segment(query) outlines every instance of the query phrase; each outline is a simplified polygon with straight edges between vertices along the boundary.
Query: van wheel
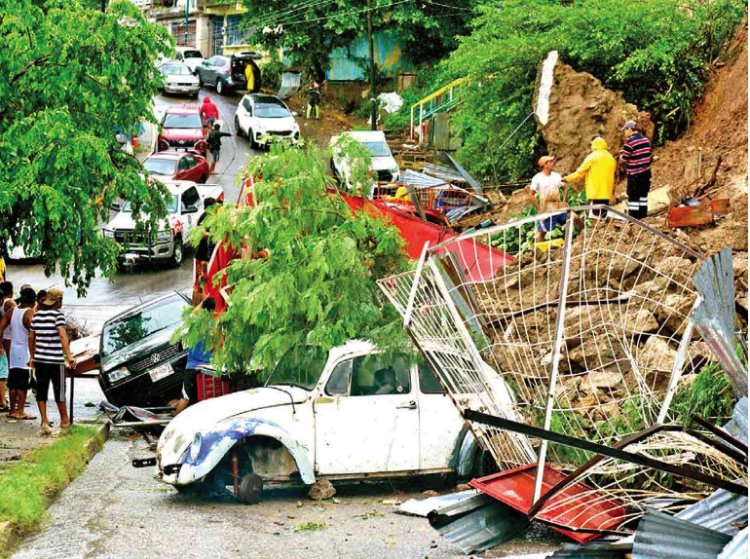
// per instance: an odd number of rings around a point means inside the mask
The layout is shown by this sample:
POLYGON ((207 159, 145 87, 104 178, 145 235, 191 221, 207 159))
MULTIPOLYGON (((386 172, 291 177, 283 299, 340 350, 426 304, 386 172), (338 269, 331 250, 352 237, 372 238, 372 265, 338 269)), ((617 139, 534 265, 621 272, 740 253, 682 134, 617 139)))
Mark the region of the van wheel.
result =
POLYGON ((248 130, 248 139, 250 144, 250 148, 254 150, 255 150, 259 149, 259 145, 255 142, 255 137, 254 132, 250 127, 248 130))
POLYGON ((263 481, 261 477, 254 473, 249 473, 242 477, 239 486, 238 499, 245 504, 256 504, 260 502, 263 488, 263 481))
POLYGON ((224 90, 225 88, 223 80, 219 79, 217 79, 216 84, 216 90, 217 94, 222 95, 224 94, 224 90))
POLYGON ((170 262, 173 267, 178 267, 182 264, 184 257, 184 251, 182 239, 180 237, 176 237, 174 243, 173 255, 171 256, 170 262))
POLYGON ((479 478, 487 476, 498 472, 499 469, 494 459, 488 450, 480 450, 476 456, 476 460, 472 477, 479 478))

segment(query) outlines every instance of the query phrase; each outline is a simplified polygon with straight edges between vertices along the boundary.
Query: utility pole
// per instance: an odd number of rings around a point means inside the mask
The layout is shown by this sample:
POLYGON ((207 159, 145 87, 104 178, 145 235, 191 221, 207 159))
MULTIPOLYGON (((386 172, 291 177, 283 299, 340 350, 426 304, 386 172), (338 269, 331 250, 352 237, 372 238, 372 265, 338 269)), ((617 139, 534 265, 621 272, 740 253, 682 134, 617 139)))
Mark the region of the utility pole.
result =
POLYGON ((377 109, 376 96, 376 73, 374 57, 374 49, 372 23, 372 0, 367 0, 367 28, 369 49, 370 69, 370 87, 371 111, 371 130, 376 130, 377 109))
POLYGON ((184 24, 185 28, 184 33, 184 46, 189 46, 188 41, 188 37, 189 15, 189 10, 190 0, 185 0, 185 14, 184 12, 185 17, 184 24))

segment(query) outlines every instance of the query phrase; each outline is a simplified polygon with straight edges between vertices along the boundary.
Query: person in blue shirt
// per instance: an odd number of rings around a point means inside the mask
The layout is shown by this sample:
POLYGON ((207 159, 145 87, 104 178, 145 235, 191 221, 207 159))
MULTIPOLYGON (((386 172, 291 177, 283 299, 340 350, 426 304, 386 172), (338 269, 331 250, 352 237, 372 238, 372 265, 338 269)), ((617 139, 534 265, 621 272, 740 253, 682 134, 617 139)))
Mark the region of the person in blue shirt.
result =
MULTIPOLYGON (((198 342, 196 345, 188 349, 188 357, 183 379, 182 397, 175 406, 175 414, 180 414, 189 404, 197 402, 197 392, 196 375, 199 371, 199 368, 206 365, 210 365, 212 354, 210 349, 206 348, 202 342, 198 342)), ((209 296, 202 301, 201 308, 208 311, 213 314, 215 311, 215 300, 209 296)))

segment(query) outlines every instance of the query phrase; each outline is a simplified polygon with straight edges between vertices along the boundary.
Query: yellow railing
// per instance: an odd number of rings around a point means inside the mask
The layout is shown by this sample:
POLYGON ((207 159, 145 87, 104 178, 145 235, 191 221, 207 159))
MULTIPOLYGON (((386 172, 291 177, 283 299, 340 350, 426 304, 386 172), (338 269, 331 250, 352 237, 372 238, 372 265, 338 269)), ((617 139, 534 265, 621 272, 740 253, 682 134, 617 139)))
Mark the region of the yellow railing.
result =
POLYGON ((415 110, 418 110, 418 126, 419 142, 422 143, 424 133, 423 122, 434 114, 447 109, 457 104, 458 99, 455 95, 454 90, 466 82, 468 78, 460 78, 451 82, 445 86, 433 92, 412 105, 410 113, 410 138, 414 139, 415 117, 415 110), (440 99, 441 103, 436 107, 432 106, 435 99, 440 99), (447 94, 448 100, 443 102, 443 97, 447 94), (430 105, 426 111, 424 106, 430 105))

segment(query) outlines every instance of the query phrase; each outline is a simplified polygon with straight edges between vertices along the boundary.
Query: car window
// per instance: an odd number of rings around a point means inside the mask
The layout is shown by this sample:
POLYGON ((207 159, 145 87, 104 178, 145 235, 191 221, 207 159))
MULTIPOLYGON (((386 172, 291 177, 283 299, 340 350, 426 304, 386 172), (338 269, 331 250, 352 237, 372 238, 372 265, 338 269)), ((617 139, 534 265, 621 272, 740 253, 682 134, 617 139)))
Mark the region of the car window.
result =
POLYGON ((188 155, 183 158, 185 162, 186 168, 191 168, 195 166, 196 165, 196 161, 195 160, 192 156, 188 155))
POLYGON ((326 393, 331 394, 358 396, 387 395, 407 394, 411 391, 410 373, 411 369, 410 361, 404 357, 395 357, 379 354, 356 357, 339 363, 334 370, 326 386, 326 393))
POLYGON ((256 104, 256 116, 263 118, 283 118, 291 116, 291 114, 287 108, 283 106, 275 104, 256 104))
MULTIPOLYGON (((178 200, 177 195, 167 195, 165 201, 166 209, 168 213, 176 213, 178 200)), ((132 213, 132 205, 128 200, 122 207, 121 211, 125 213, 132 213)), ((174 165, 174 163, 171 164, 174 165)))
POLYGON ((190 166, 188 161, 188 157, 184 157, 180 159, 179 164, 178 166, 179 170, 185 170, 189 168, 190 166))
POLYGON ((207 61, 212 65, 220 65, 219 60, 220 57, 216 56, 212 57, 207 61))
POLYGON ((377 157, 386 157, 391 155, 390 150, 386 142, 380 141, 367 141, 362 143, 368 150, 372 156, 377 157))
POLYGON ((184 58, 203 58, 203 56, 201 52, 197 50, 185 50, 183 54, 184 58))
POLYGON ((198 202, 199 198, 199 193, 195 187, 191 187, 182 194, 182 204, 183 210, 194 205, 198 202))
POLYGON ((445 391, 438 378, 429 366, 421 362, 418 366, 420 390, 423 394, 444 394, 445 391))
POLYGON ((244 98, 243 101, 243 105, 246 110, 250 113, 252 113, 252 105, 249 99, 248 98, 244 98))
POLYGON ((191 75, 190 69, 184 64, 164 64, 160 69, 163 75, 191 75))
POLYGON ((328 352, 316 346, 295 346, 282 356, 266 382, 266 386, 277 385, 288 385, 297 386, 307 390, 312 390, 318 382, 328 359, 328 352))
POLYGON ((202 129, 202 122, 199 114, 166 114, 163 124, 163 128, 174 129, 202 129))

